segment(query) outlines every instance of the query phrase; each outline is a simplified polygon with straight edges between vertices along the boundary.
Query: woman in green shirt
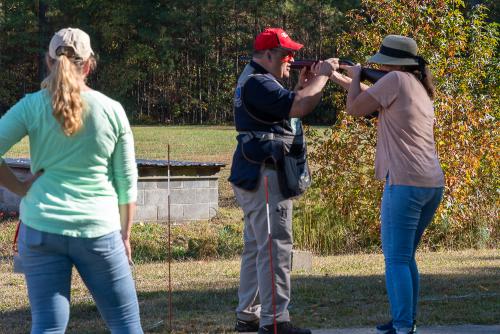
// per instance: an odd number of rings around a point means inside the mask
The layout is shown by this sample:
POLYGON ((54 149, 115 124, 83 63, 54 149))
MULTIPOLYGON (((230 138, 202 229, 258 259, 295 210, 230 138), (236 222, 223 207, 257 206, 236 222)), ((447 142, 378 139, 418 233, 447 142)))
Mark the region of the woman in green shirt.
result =
POLYGON ((67 28, 59 31, 52 38, 46 59, 50 73, 43 83, 40 91, 25 96, 0 119, 0 185, 21 196, 20 214, 21 222, 18 242, 19 254, 26 279, 32 314, 32 333, 64 333, 69 319, 70 288, 72 267, 75 266, 91 293, 104 320, 113 333, 142 333, 137 297, 129 264, 131 260, 130 232, 137 194, 137 173, 132 134, 126 114, 119 103, 88 87, 85 80, 95 67, 96 63, 88 35, 79 29, 67 28), (30 140, 31 170, 36 176, 24 181, 18 180, 1 158, 11 147, 27 134, 30 140))

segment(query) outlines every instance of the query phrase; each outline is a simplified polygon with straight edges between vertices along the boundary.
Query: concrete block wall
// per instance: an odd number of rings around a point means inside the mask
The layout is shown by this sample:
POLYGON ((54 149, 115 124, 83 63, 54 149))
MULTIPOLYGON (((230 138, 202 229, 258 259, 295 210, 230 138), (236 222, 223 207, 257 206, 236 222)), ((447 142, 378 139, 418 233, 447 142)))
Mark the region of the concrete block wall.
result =
MULTIPOLYGON (((218 179, 215 177, 208 177, 200 176, 198 177, 172 177, 170 188, 170 217, 172 221, 206 220, 214 216, 218 209, 218 179)), ((138 187, 137 211, 135 221, 166 221, 168 218, 168 185, 166 177, 147 177, 143 178, 139 178, 138 187)))
POLYGON ((20 197, 4 188, 0 188, 0 210, 8 212, 13 211, 18 212, 20 203, 20 197))
MULTIPOLYGON (((209 219, 216 215, 218 208, 218 187, 219 171, 225 165, 218 163, 200 163, 171 161, 170 184, 170 219, 177 222, 209 219)), ((168 221, 168 193, 167 162, 159 160, 138 160, 138 167, 139 173, 137 207, 135 221, 149 222, 154 221, 168 221)), ((19 211, 20 198, 4 188, 0 187, 0 211, 19 211)), ((30 159, 6 159, 7 163, 18 177, 23 178, 29 175, 30 159)))
MULTIPOLYGON (((0 187, 0 210, 7 212, 18 212, 21 199, 19 196, 7 190, 6 188, 0 187)), ((29 170, 17 169, 17 168, 12 170, 19 179, 24 180, 29 174, 30 176, 29 170)))

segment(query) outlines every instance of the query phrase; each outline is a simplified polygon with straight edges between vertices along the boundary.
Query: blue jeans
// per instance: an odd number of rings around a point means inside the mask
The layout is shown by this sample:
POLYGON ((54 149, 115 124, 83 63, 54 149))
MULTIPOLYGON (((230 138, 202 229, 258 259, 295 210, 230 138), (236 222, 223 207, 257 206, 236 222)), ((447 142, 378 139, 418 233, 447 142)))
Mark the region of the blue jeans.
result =
POLYGON ((384 190, 381 211, 382 229, 381 227, 382 247, 385 259, 386 284, 394 327, 398 333, 406 333, 411 330, 413 321, 416 317, 419 287, 419 275, 415 258, 415 253, 425 228, 430 224, 442 198, 443 188, 428 188, 398 185, 390 185, 387 179, 384 190))
POLYGON ((74 265, 93 297, 100 313, 112 333, 142 333, 137 296, 130 268, 125 254, 120 232, 115 232, 96 238, 77 238, 42 232, 21 224, 19 232, 18 246, 27 285, 32 317, 32 324, 31 333, 65 333, 69 318, 71 279, 72 269, 74 265))

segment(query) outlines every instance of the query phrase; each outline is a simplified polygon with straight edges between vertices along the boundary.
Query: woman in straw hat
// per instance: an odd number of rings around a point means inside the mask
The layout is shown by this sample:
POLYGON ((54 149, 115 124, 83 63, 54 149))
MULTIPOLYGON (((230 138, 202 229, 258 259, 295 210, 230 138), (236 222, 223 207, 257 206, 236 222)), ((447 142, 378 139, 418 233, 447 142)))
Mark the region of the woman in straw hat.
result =
POLYGON ((377 327, 378 333, 391 333, 404 334, 416 332, 415 321, 416 316, 419 284, 419 276, 415 258, 415 252, 425 228, 430 224, 441 200, 444 186, 444 176, 437 157, 433 133, 434 117, 433 103, 434 89, 431 76, 426 63, 422 57, 417 55, 417 44, 412 38, 396 35, 389 35, 384 38, 380 49, 368 62, 382 65, 381 69, 390 72, 370 87, 362 87, 360 83, 361 66, 340 66, 347 70, 350 79, 334 72, 332 79, 348 89, 347 106, 348 114, 358 117, 365 116, 379 110, 375 171, 377 179, 386 180, 381 207, 381 226, 382 247, 385 259, 386 285, 389 298, 392 320, 388 323, 377 327))
POLYGON ((64 333, 69 319, 70 292, 72 268, 75 266, 92 295, 107 325, 113 333, 142 333, 137 298, 131 271, 130 231, 137 193, 137 177, 132 132, 124 110, 119 103, 88 87, 85 81, 96 64, 89 36, 80 29, 67 28, 57 32, 51 40, 46 58, 50 73, 42 84, 42 90, 25 96, 0 119, 0 157, 27 134, 30 140, 31 170, 38 173, 31 179, 20 181, 0 158, 0 184, 22 197, 20 212, 21 223, 19 228, 18 249, 27 285, 32 317, 31 333, 64 333))

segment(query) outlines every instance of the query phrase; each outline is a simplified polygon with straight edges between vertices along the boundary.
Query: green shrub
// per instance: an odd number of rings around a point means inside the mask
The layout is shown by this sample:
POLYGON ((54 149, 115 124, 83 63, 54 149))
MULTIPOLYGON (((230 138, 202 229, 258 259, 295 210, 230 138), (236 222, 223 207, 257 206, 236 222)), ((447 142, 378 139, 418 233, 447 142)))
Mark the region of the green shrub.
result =
MULTIPOLYGON (((172 260, 195 259, 230 258, 234 257, 240 254, 242 249, 243 243, 240 224, 227 223, 223 224, 219 223, 204 222, 193 222, 180 225, 171 226, 172 260)), ((134 261, 141 262, 160 261, 164 261, 168 259, 168 227, 166 224, 154 223, 139 223, 133 225, 131 242, 133 250, 133 255, 134 261)))
POLYGON ((242 232, 243 224, 232 224, 223 226, 219 229, 217 238, 218 242, 217 253, 225 257, 229 257, 241 254, 243 247, 243 243, 242 232))
POLYGON ((168 251, 168 238, 166 226, 153 223, 144 224, 142 223, 132 225, 131 240, 132 254, 134 262, 162 261, 167 259, 168 251))
MULTIPOLYGON (((181 225, 173 225, 171 229, 172 260, 195 259, 232 258, 241 253, 243 247, 242 230, 242 223, 220 222, 215 223, 205 221, 188 223, 181 225)), ((132 226, 131 241, 133 260, 139 263, 159 261, 166 261, 168 257, 168 225, 159 223, 137 223, 132 226)), ((0 258, 9 258, 13 255, 12 250, 12 244, 18 219, 9 214, 0 217, 0 258)))

